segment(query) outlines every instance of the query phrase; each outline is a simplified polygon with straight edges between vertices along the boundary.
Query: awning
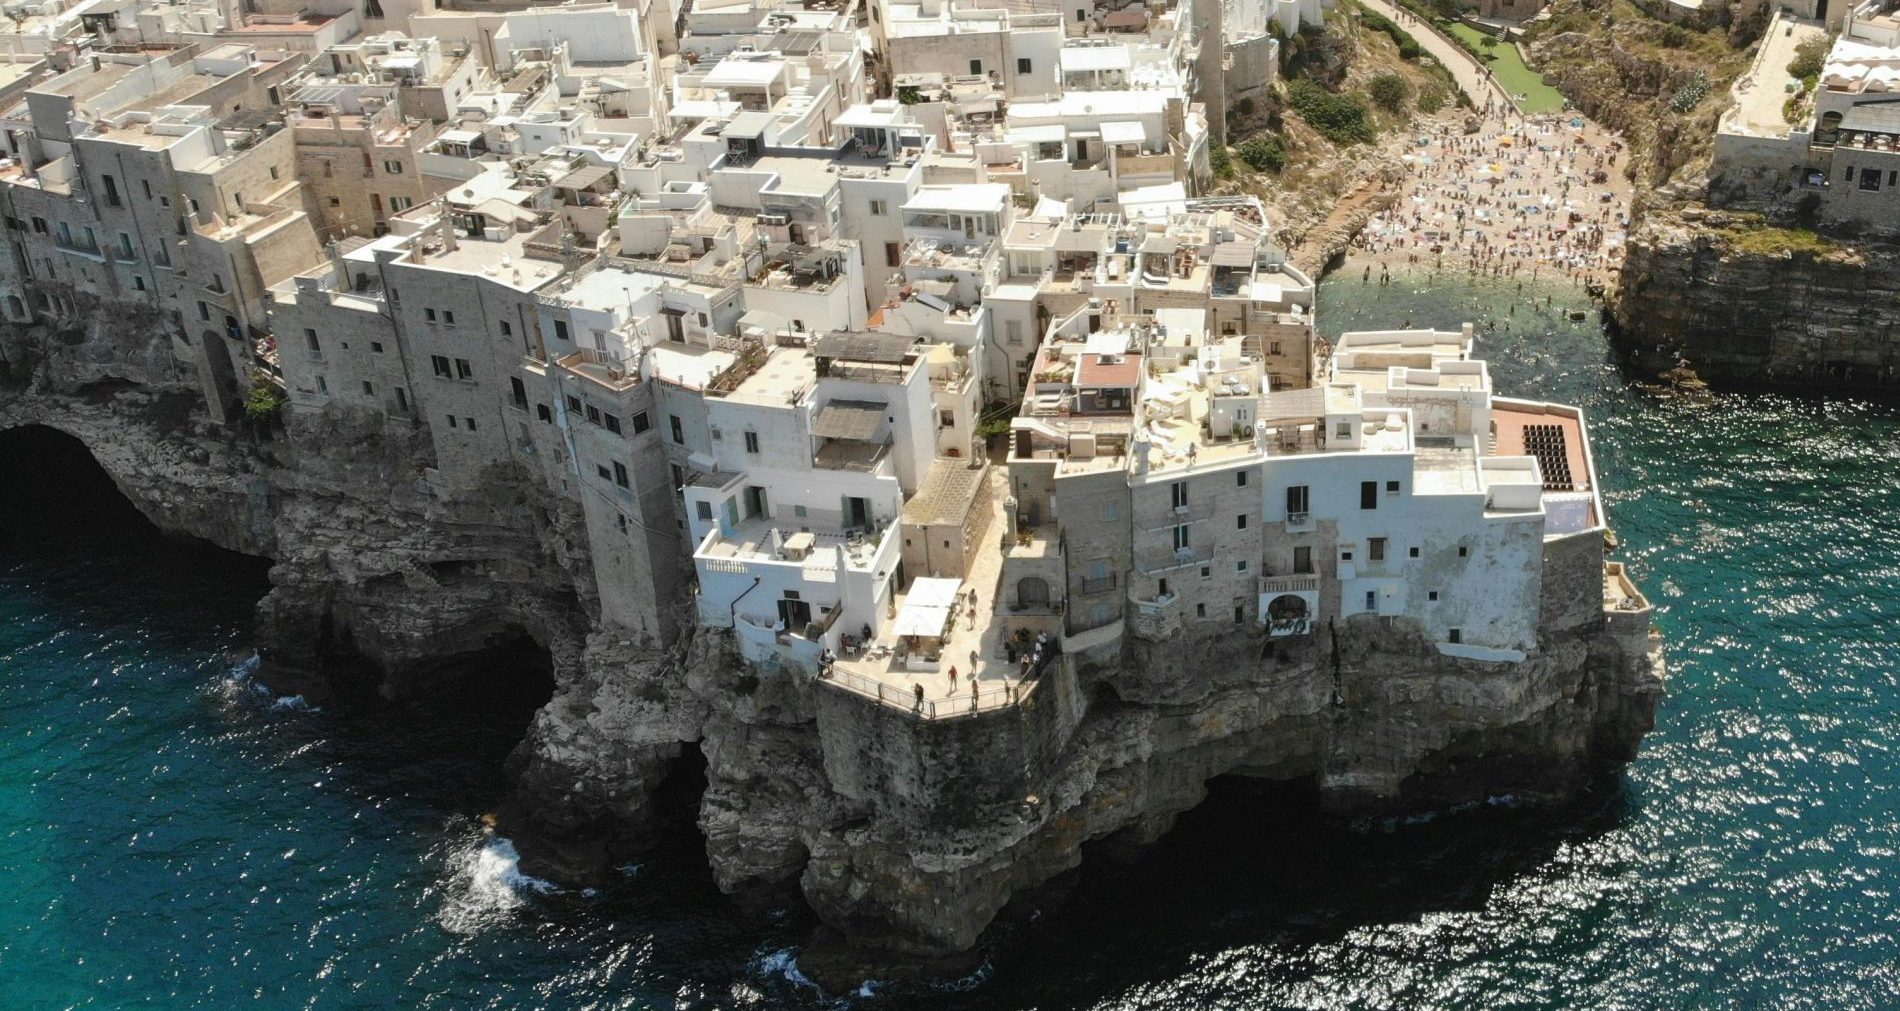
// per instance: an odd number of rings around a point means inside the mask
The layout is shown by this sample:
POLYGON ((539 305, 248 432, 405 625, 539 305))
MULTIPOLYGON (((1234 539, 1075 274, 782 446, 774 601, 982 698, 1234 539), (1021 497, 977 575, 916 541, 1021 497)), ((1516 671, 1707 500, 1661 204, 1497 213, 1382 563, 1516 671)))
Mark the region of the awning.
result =
POLYGON ((961 590, 962 580, 954 578, 930 577, 917 577, 906 594, 906 606, 954 607, 961 590))
POLYGON ((1058 143, 1064 141, 1067 129, 1060 123, 1009 128, 1006 137, 1012 143, 1058 143))
POLYGON ((1218 243, 1213 250, 1211 261, 1215 266, 1233 267, 1238 266, 1251 266, 1254 260, 1254 248, 1251 244, 1236 241, 1218 243))
POLYGON ((577 190, 588 190, 612 175, 613 170, 607 166, 588 166, 572 172, 562 178, 559 184, 559 188, 577 190))
POLYGON ((813 433, 817 437, 864 442, 872 441, 885 417, 886 405, 881 403, 834 400, 822 406, 814 422, 813 433))
POLYGON ((943 637, 953 615, 952 608, 924 606, 907 602, 893 623, 892 633, 898 636, 943 637))
POLYGON ((1100 131, 1102 141, 1110 144, 1141 143, 1146 140, 1146 131, 1139 121, 1118 121, 1101 124, 1100 131))

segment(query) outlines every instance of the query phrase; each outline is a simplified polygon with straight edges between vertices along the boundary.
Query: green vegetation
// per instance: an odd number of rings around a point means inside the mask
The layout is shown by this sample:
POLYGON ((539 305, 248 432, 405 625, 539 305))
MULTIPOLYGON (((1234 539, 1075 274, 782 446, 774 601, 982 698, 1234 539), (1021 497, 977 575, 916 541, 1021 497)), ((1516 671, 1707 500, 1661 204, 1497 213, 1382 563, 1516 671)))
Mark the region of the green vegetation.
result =
POLYGON ((285 401, 283 390, 267 375, 260 370, 254 370, 251 376, 252 383, 246 396, 245 409, 247 416, 256 421, 267 422, 276 418, 285 401))
POLYGON ((1697 71, 1682 85, 1676 90, 1670 101, 1670 108, 1677 113, 1686 113, 1695 108, 1710 93, 1711 85, 1706 74, 1697 71))
POLYGON ((1329 141, 1341 146, 1371 142, 1376 138, 1377 130, 1365 105, 1355 97, 1330 93, 1312 81, 1294 80, 1289 87, 1289 102, 1303 119, 1329 141))
POLYGON ((1444 107, 1446 100, 1446 89, 1441 85, 1434 83, 1427 85, 1420 89, 1417 98, 1417 107, 1420 112, 1428 115, 1437 113, 1444 107))
POLYGON ((1802 253, 1815 256, 1825 255, 1841 248, 1837 243, 1809 229, 1787 228, 1753 223, 1722 228, 1721 234, 1734 249, 1750 254, 1771 256, 1786 253, 1802 253))
POLYGON ((1481 39, 1490 38, 1476 29, 1461 23, 1444 26, 1447 33, 1462 43, 1470 51, 1487 61, 1489 68, 1508 93, 1512 95, 1521 111, 1531 115, 1561 111, 1566 104, 1561 93, 1545 82, 1542 75, 1526 66, 1518 48, 1513 45, 1498 45, 1492 50, 1483 52, 1481 39))
POLYGON ((1401 58, 1410 61, 1415 61, 1425 53, 1421 44, 1409 33, 1388 18, 1372 10, 1361 7, 1359 18, 1361 24, 1390 37, 1397 46, 1401 58))
POLYGON ((1411 87, 1405 79, 1396 73, 1384 73, 1373 77, 1369 84, 1369 93, 1372 99, 1378 106, 1395 113, 1403 111, 1412 97, 1411 87))
POLYGON ((1269 134, 1261 134, 1250 138, 1239 146, 1237 150, 1241 160, 1256 171, 1269 171, 1277 173, 1283 170, 1289 156, 1282 137, 1269 134))
POLYGON ((1232 179, 1235 174, 1229 149, 1221 145, 1212 145, 1210 152, 1210 167, 1215 177, 1223 180, 1232 179))
POLYGON ((1008 433, 1019 406, 1017 403, 991 401, 985 404, 975 428, 975 435, 980 440, 985 440, 1008 433))
POLYGON ((1830 38, 1824 34, 1805 40, 1796 47, 1794 59, 1786 66, 1790 76, 1805 81, 1818 78, 1823 69, 1830 45, 1830 38))

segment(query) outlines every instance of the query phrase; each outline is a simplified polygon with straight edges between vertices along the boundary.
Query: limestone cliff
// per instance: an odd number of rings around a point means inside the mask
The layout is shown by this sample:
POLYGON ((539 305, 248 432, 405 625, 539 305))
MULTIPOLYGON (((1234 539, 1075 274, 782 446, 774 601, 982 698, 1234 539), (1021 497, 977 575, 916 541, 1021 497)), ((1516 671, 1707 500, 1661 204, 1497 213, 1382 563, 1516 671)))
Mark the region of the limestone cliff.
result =
POLYGON ((1679 353, 1700 378, 1718 382, 1825 388, 1892 388, 1900 361, 1900 245, 1869 240, 1833 240, 1802 232, 1765 229, 1738 216, 1692 209, 1686 213, 1651 213, 1630 242, 1622 284, 1613 307, 1616 345, 1639 365, 1655 370, 1672 368, 1679 353))
POLYGON ((1208 778, 1226 773, 1315 782, 1329 805, 1346 810, 1384 810, 1478 798, 1495 792, 1565 793, 1596 769, 1627 760, 1653 717, 1663 675, 1646 612, 1618 615, 1602 610, 1600 541, 1580 539, 1567 601, 1546 600, 1545 613, 1567 615, 1521 663, 1447 657, 1403 620, 1362 617, 1294 639, 1268 640, 1262 630, 1203 622, 1165 644, 1132 643, 1118 656, 1057 662, 1017 706, 929 720, 795 672, 744 665, 726 634, 702 631, 663 653, 597 621, 584 532, 569 506, 504 467, 474 495, 436 495, 425 442, 403 428, 328 420, 292 431, 212 424, 191 376, 178 374, 162 321, 97 312, 61 327, 0 330, 0 428, 45 423, 82 439, 134 503, 164 528, 276 560, 259 624, 272 659, 317 663, 345 651, 381 667, 387 693, 428 690, 447 660, 512 636, 530 635, 554 656, 555 690, 509 763, 520 787, 503 818, 533 871, 587 880, 635 852, 649 823, 651 792, 683 749, 700 748, 708 777, 697 816, 715 879, 728 890, 796 882, 821 919, 851 946, 912 958, 968 950, 1012 897, 1079 865, 1085 843, 1151 841, 1202 798, 1208 778))

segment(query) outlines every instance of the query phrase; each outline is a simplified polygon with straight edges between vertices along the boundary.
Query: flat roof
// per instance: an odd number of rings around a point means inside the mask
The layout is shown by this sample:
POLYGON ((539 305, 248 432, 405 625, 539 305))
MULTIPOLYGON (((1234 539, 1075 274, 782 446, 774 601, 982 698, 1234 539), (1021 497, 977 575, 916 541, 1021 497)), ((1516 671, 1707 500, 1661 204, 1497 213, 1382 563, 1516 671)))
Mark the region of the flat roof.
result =
POLYGON ((902 206, 905 211, 946 211, 979 212, 994 211, 1008 203, 1011 197, 1011 187, 1006 184, 969 183, 965 184, 931 185, 922 187, 902 206))
POLYGON ((914 342, 912 337, 873 332, 849 331, 837 331, 819 338, 814 344, 813 351, 816 356, 850 361, 886 364, 901 363, 912 354, 914 342))
POLYGON ((768 85, 778 78, 788 64, 783 59, 738 59, 728 56, 720 61, 704 78, 704 86, 718 88, 758 88, 768 85))

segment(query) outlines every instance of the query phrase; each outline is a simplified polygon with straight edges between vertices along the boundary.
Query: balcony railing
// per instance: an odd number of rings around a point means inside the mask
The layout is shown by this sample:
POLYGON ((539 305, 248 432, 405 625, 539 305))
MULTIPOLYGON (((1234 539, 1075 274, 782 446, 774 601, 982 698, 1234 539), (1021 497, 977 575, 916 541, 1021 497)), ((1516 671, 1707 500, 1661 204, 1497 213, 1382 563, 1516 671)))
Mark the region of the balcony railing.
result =
POLYGON ((1263 594, 1279 594, 1305 592, 1316 592, 1320 586, 1317 576, 1312 574, 1296 574, 1280 576, 1267 575, 1259 578, 1259 592, 1263 594))

